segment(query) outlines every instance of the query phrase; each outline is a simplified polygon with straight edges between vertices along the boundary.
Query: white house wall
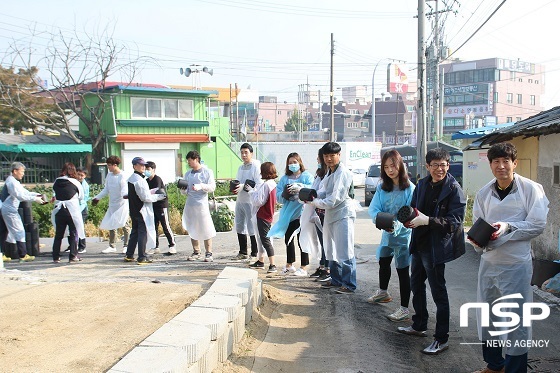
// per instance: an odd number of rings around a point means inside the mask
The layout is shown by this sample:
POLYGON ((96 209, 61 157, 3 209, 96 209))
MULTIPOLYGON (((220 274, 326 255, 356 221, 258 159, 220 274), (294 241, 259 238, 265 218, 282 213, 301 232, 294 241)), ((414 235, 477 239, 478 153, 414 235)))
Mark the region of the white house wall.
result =
POLYGON ((138 156, 142 157, 147 161, 153 161, 156 165, 156 174, 161 177, 165 184, 173 182, 176 180, 176 175, 177 151, 173 149, 162 149, 158 150, 154 149, 145 149, 139 150, 123 149, 121 153, 121 167, 126 174, 131 174, 134 172, 132 164, 132 159, 138 156))
POLYGON ((463 189, 467 195, 473 197, 479 189, 493 179, 493 175, 490 169, 487 154, 487 149, 476 149, 474 150, 463 151, 463 189))

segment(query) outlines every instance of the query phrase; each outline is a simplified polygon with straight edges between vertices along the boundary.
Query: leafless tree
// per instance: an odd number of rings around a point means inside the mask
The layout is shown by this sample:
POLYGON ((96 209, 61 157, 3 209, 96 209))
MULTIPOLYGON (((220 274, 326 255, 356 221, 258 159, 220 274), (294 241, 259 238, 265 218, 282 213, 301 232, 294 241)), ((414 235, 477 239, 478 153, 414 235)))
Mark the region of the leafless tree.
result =
POLYGON ((70 129, 70 119, 76 115, 86 127, 88 133, 84 134, 92 145, 95 159, 101 155, 106 135, 101 125, 103 117, 112 109, 111 101, 114 96, 107 91, 109 79, 122 85, 130 85, 142 68, 153 62, 152 58, 139 56, 138 49, 116 41, 114 37, 114 26, 104 26, 92 32, 79 32, 75 29, 71 33, 60 31, 38 33, 31 29, 31 42, 26 45, 20 40, 13 40, 1 65, 19 69, 18 75, 27 79, 12 79, 10 89, 6 89, 4 82, 0 82, 2 94, 0 103, 19 113, 33 127, 44 127, 69 135, 77 144, 81 142, 80 137, 70 129), (46 39, 48 44, 39 48, 33 43, 37 39, 46 39), (37 111, 40 102, 43 106, 50 102, 49 115, 45 115, 46 109, 37 111), (30 96, 36 97, 36 105, 30 105, 30 96), (40 82, 47 78, 48 87, 40 82), (25 96, 25 100, 19 99, 25 96))

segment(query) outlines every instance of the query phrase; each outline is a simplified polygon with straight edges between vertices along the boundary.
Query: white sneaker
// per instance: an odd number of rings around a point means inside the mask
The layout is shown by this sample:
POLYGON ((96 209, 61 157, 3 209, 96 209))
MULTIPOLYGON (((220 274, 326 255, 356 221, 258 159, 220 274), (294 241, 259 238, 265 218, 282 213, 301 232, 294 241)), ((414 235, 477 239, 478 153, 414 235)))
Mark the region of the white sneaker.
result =
POLYGON ((155 249, 150 249, 145 252, 149 255, 159 254, 160 253, 160 249, 158 248, 153 248, 155 249))
POLYGON ((102 253, 106 254, 111 253, 115 253, 117 252, 116 248, 113 247, 109 247, 107 248, 103 250, 102 249, 102 253))
POLYGON ((199 259, 200 259, 201 254, 199 253, 201 252, 193 252, 187 259, 187 261, 195 261, 199 259))
POLYGON ((205 257, 204 262, 212 262, 214 261, 212 253, 207 252, 206 254, 205 252, 205 257))
POLYGON ((286 266, 282 269, 281 274, 284 275, 288 275, 292 274, 296 272, 296 270, 294 266, 286 267, 286 266))
POLYGON ((410 320, 410 317, 408 308, 405 308, 401 306, 399 306, 395 312, 387 316, 388 319, 394 322, 398 322, 410 320))
POLYGON ((127 252, 127 246, 123 246, 122 254, 126 254, 127 252))
POLYGON ((247 259, 244 260, 244 261, 249 263, 253 262, 257 260, 257 257, 255 256, 248 256, 247 259))
POLYGON ((379 289, 372 295, 372 296, 367 299, 367 302, 372 304, 379 303, 386 303, 391 302, 393 298, 391 296, 387 291, 383 291, 379 289))
POLYGON ((307 271, 301 268, 298 268, 293 274, 294 276, 303 277, 307 277, 308 275, 307 271))
POLYGON ((176 254, 177 252, 176 248, 175 246, 171 246, 170 248, 169 246, 169 250, 168 253, 171 254, 176 254))

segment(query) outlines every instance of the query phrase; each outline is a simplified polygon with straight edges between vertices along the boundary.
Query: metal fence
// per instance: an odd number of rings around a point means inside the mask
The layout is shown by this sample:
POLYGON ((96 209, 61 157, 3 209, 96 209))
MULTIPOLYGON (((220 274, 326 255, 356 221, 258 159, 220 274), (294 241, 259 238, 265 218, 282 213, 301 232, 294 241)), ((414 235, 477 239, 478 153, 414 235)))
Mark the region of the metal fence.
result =
MULTIPOLYGON (((33 157, 17 157, 14 161, 23 163, 26 167, 25 174, 22 181, 23 184, 36 184, 53 183, 54 181, 59 175, 64 163, 68 162, 72 162, 78 167, 84 164, 85 158, 75 154, 54 154, 48 157, 43 156, 33 157)), ((12 162, 4 160, 5 161, 0 162, 0 175, 3 182, 11 173, 11 166, 12 162)))

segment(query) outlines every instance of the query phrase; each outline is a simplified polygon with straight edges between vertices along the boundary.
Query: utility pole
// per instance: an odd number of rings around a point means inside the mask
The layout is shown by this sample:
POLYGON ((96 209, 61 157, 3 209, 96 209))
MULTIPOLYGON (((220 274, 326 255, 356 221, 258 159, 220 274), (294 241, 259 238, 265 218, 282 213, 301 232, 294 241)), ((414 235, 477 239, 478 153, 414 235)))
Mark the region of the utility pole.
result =
POLYGON ((229 108, 230 126, 230 135, 233 137, 234 128, 233 121, 232 99, 232 85, 230 82, 229 102, 229 108))
POLYGON ((398 144, 398 118, 399 100, 399 93, 397 92, 395 108, 395 146, 399 145, 398 144))
POLYGON ((439 140, 440 133, 439 112, 439 45, 439 12, 438 7, 439 1, 435 0, 435 16, 434 39, 434 49, 433 47, 434 55, 434 70, 432 89, 432 96, 433 102, 432 107, 432 111, 436 141, 439 140))
MULTIPOLYGON (((306 98, 305 103, 305 113, 304 124, 304 128, 308 128, 308 112, 310 97, 309 98, 310 93, 309 88, 309 77, 307 76, 306 90, 305 97, 306 98)), ((302 134, 302 142, 303 140, 303 132, 302 134)))
POLYGON ((335 142, 334 121, 334 85, 333 81, 334 73, 334 66, 333 68, 334 60, 334 36, 331 32, 331 51, 330 74, 330 130, 331 132, 330 137, 330 141, 335 142))
POLYGON ((323 129, 323 118, 322 105, 321 96, 321 92, 322 91, 318 90, 319 112, 319 130, 322 131, 323 129))
POLYGON ((240 141, 241 137, 240 135, 239 116, 238 96, 239 91, 238 90, 238 85, 239 84, 235 83, 235 95, 236 115, 236 125, 237 137, 237 141, 240 141))
POLYGON ((418 88, 419 92, 418 102, 417 129, 417 173, 421 178, 426 176, 426 169, 424 166, 427 149, 426 138, 426 130, 425 126, 426 122, 426 91, 425 91, 427 82, 425 73, 426 67, 425 40, 424 22, 425 20, 425 0, 418 0, 418 76, 419 84, 418 88))

